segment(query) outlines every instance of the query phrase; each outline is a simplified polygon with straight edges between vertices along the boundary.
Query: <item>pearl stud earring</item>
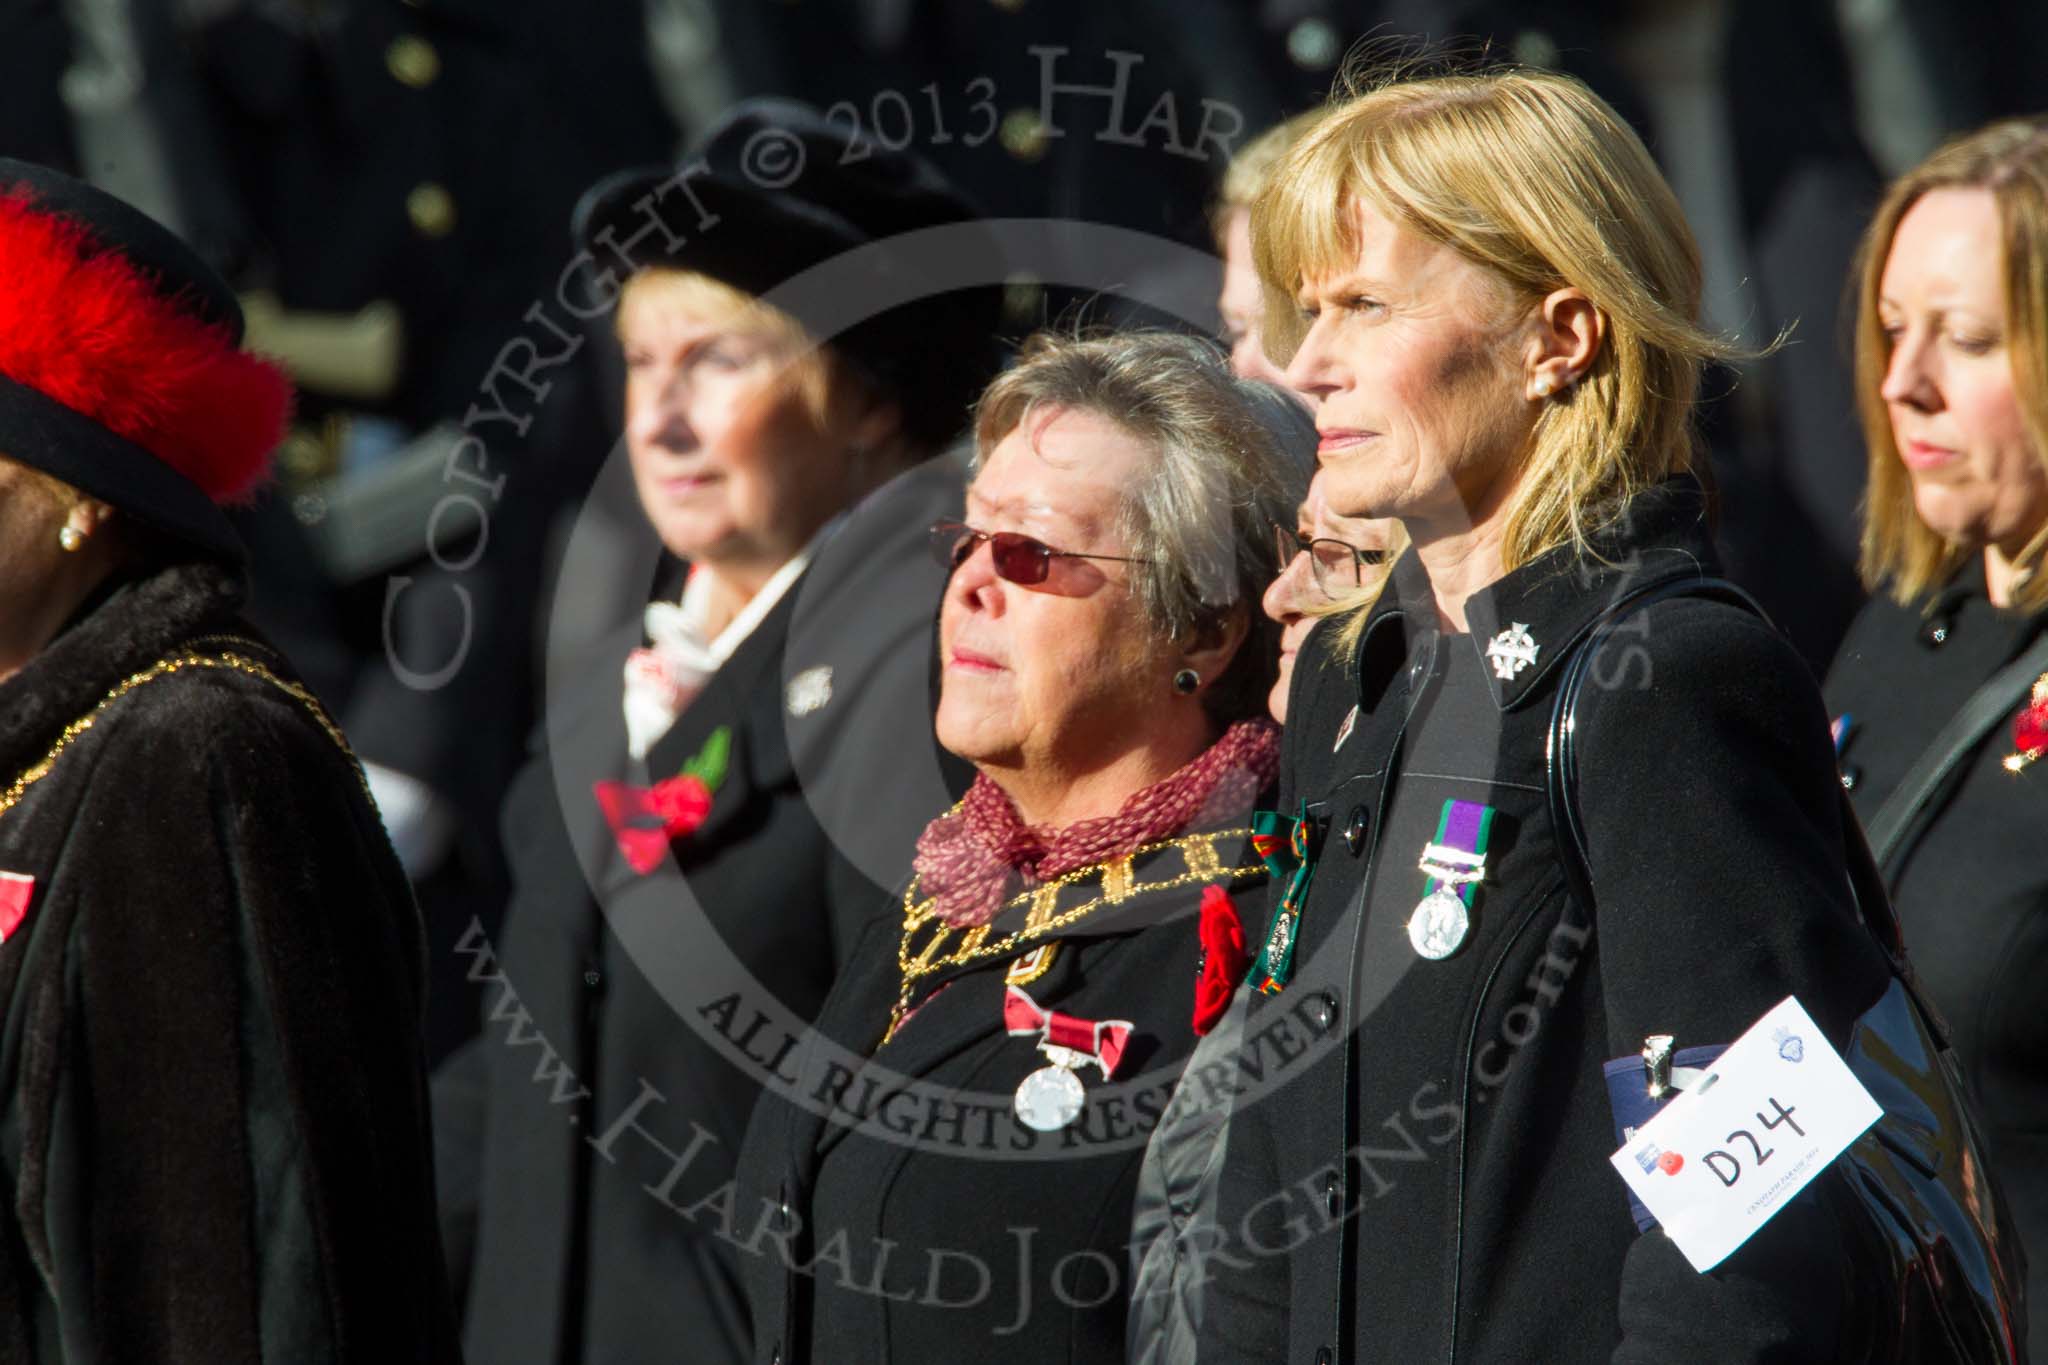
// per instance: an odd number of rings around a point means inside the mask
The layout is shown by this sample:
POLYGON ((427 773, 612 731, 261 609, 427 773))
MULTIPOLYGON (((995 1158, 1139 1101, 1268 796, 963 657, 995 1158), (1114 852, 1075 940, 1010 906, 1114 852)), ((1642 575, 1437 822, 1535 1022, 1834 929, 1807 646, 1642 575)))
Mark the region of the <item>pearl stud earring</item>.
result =
POLYGON ((85 539, 85 534, 73 526, 65 525, 58 531, 58 541, 62 549, 67 552, 76 552, 83 546, 85 539))

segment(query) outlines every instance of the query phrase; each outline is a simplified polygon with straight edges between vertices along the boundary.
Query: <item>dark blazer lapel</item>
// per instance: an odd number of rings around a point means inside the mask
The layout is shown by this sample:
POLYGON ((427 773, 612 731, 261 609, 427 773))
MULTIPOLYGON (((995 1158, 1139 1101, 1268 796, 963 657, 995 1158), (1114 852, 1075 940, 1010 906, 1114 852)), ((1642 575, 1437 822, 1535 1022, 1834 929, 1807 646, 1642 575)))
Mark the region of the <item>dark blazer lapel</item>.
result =
MULTIPOLYGON (((623 628, 603 641, 594 652, 607 663, 588 676, 588 684, 561 698, 544 718, 540 746, 547 756, 545 791, 522 785, 518 798, 524 801, 554 801, 560 806, 567 839, 590 887, 608 886, 633 876, 618 853, 615 838, 592 791, 596 782, 618 780, 644 785, 645 777, 629 760, 623 710, 623 661, 638 639, 636 628, 623 628)), ((508 857, 516 870, 532 859, 534 872, 544 879, 554 863, 554 850, 537 846, 529 848, 514 840, 508 842, 508 857)))
MULTIPOLYGON (((883 1097, 925 1077, 965 1051, 982 1044, 994 1032, 1002 1030, 1003 980, 1000 972, 986 971, 956 979, 925 1002, 888 1043, 876 1048, 845 1093, 863 1101, 869 1114, 874 1112, 883 1097)), ((818 1118, 814 1160, 820 1161, 850 1133, 849 1124, 818 1118)), ((902 1156, 913 1150, 913 1144, 898 1142, 902 1156)))

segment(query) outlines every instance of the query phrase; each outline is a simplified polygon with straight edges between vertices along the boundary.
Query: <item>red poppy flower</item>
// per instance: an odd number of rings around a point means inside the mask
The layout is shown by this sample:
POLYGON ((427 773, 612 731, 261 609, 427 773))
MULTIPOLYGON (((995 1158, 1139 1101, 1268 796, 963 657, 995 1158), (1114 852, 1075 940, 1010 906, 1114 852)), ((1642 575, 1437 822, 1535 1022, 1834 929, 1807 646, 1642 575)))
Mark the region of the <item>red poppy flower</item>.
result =
POLYGON ((2035 756, 2048 745, 2048 702, 2035 702, 2021 710, 2015 718, 2013 726, 2014 747, 2019 753, 2035 756))
POLYGON ((595 782, 593 792, 629 865, 642 876, 651 871, 666 853, 671 839, 691 833, 700 826, 709 812, 713 795, 704 781, 693 774, 661 780, 645 790, 616 780, 595 782))
POLYGON ((1220 886, 1212 885, 1205 889, 1201 901, 1199 935, 1202 948, 1201 970, 1196 984, 1193 1029, 1197 1035, 1206 1035, 1227 1010, 1229 1002, 1248 971, 1251 960, 1240 915, 1230 897, 1220 886))

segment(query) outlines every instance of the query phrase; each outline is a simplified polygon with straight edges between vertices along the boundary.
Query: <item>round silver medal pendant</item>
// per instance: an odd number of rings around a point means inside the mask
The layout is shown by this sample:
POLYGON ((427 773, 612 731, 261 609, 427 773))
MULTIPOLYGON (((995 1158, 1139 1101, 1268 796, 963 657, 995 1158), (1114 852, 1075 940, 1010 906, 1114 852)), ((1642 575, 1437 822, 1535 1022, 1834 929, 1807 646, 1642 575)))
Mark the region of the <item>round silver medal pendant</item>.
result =
POLYGON ((1470 918, 1466 905, 1453 889, 1442 887, 1428 895, 1416 908, 1406 926, 1411 944, 1418 955, 1430 960, 1441 960, 1452 955, 1461 947, 1469 932, 1470 918))
POLYGON ((1028 1075, 1020 1084, 1015 1094, 1014 1109, 1021 1122, 1039 1132, 1055 1132, 1071 1124, 1081 1112, 1085 1097, 1083 1085, 1070 1069, 1059 1065, 1049 1065, 1028 1075))

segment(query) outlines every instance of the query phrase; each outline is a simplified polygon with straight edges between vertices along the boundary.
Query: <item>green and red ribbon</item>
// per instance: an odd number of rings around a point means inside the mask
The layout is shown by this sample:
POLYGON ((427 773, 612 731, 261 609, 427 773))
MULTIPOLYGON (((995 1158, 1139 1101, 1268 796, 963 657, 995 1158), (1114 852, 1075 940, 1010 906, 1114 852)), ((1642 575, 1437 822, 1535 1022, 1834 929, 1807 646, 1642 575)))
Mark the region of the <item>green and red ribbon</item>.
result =
POLYGON ((1252 981, 1259 992, 1272 995, 1283 989, 1293 973, 1300 918, 1314 874, 1316 858, 1311 846, 1314 824, 1304 800, 1294 818, 1277 811, 1254 811, 1252 819, 1252 846, 1283 891, 1252 969, 1252 981))

